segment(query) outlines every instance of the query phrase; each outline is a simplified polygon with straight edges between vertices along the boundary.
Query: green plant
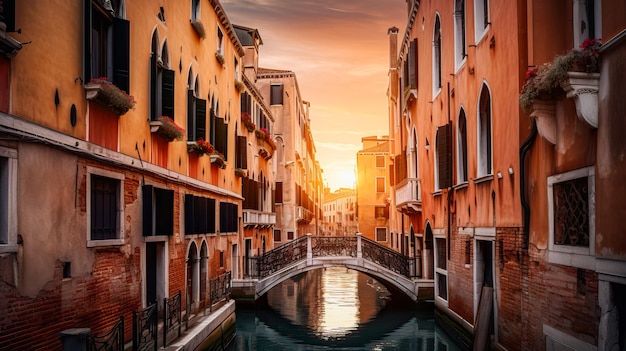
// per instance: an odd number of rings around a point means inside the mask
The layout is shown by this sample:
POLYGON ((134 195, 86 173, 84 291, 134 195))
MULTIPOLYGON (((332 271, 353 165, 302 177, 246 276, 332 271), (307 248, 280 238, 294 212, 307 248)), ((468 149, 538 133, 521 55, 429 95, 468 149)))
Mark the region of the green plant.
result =
POLYGON ((184 129, 177 125, 170 117, 166 116, 161 116, 157 119, 162 123, 158 130, 158 134, 169 140, 181 140, 184 134, 184 129))
POLYGON ((526 73, 525 82, 522 88, 519 98, 519 103, 525 113, 529 113, 533 100, 538 99, 547 99, 555 97, 562 93, 561 84, 567 80, 568 76, 567 72, 571 71, 591 73, 595 73, 599 72, 599 50, 601 43, 599 39, 586 39, 580 47, 580 49, 572 49, 567 54, 556 56, 552 62, 546 63, 536 68, 529 69, 526 73))
POLYGON ((136 103, 133 97, 120 89, 111 82, 105 77, 91 78, 89 83, 100 85, 100 89, 98 95, 98 102, 109 107, 121 115, 125 114, 128 110, 133 109, 136 103))
POLYGON ((207 141, 202 138, 199 138, 196 142, 188 144, 188 151, 190 152, 194 152, 200 155, 213 153, 215 150, 211 143, 207 141))

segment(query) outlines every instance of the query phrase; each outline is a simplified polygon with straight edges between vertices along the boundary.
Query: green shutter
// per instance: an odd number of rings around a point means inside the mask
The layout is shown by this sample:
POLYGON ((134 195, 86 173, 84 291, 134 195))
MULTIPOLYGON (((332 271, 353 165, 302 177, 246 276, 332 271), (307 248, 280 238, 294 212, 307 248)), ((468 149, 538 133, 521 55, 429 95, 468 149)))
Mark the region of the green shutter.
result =
POLYGON ((158 104, 157 100, 158 96, 158 89, 157 85, 158 77, 157 54, 153 52, 150 58, 150 120, 154 121, 158 120, 159 115, 158 114, 158 110, 157 108, 158 104))
POLYGON ((195 113, 196 123, 196 131, 195 135, 196 139, 203 138, 201 139, 207 140, 206 133, 206 107, 207 103, 206 100, 200 99, 196 99, 195 113))
POLYGON ((161 100, 162 113, 164 116, 168 116, 174 119, 174 110, 175 78, 175 71, 166 69, 163 69, 162 72, 162 87, 161 85, 162 93, 161 95, 162 101, 161 100))

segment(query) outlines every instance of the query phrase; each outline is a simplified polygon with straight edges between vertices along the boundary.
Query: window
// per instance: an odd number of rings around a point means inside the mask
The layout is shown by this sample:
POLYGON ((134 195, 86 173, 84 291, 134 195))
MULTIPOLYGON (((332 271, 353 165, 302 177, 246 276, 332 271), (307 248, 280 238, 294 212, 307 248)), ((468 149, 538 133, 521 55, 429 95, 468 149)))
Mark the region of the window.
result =
POLYGON ((148 236, 173 235, 174 220, 174 191, 169 189, 156 188, 151 185, 142 185, 143 201, 143 235, 148 236))
POLYGON ((432 61, 432 81, 433 99, 440 92, 442 84, 442 72, 441 61, 442 59, 441 54, 442 44, 441 31, 441 27, 439 15, 435 15, 435 22, 433 36, 432 61))
POLYGON ((150 77, 150 121, 157 121, 160 116, 167 116, 174 119, 174 86, 175 72, 169 69, 169 55, 167 46, 167 42, 164 42, 163 47, 160 51, 159 46, 158 32, 155 30, 152 37, 152 49, 150 61, 151 72, 150 77))
POLYGON ((129 92, 130 32, 130 23, 123 18, 125 10, 123 0, 84 0, 84 66, 84 82, 88 83, 91 78, 106 77, 122 91, 129 92))
POLYGON ((219 264, 220 268, 223 268, 224 266, 224 251, 220 251, 219 254, 219 264))
POLYGON ((548 190, 549 248, 548 258, 550 262, 574 266, 580 268, 593 269, 595 265, 594 257, 595 249, 595 210, 594 206, 595 200, 595 185, 594 168, 592 166, 548 177, 548 190))
POLYGON ((385 227, 376 227, 375 231, 376 235, 376 241, 381 242, 386 242, 387 240, 387 228, 385 227))
POLYGON ((384 193, 386 190, 385 177, 376 177, 376 192, 379 193, 384 193))
POLYGON ((375 218, 384 218, 388 219, 389 217, 389 211, 387 206, 375 206, 375 218))
POLYGON ((446 124, 446 125, 438 127, 437 131, 436 140, 435 167, 435 191, 451 186, 451 154, 450 150, 451 136, 451 124, 446 124))
POLYGON ((293 240, 294 238, 294 232, 292 231, 288 231, 287 234, 287 239, 289 240, 293 240))
POLYGON ((459 184, 467 182, 468 178, 467 159, 467 134, 466 117, 465 112, 463 108, 460 109, 458 121, 457 140, 457 180, 459 184))
POLYGON ((408 51, 405 58, 404 67, 404 79, 403 77, 404 88, 417 89, 418 77, 418 57, 417 53, 418 49, 417 44, 417 37, 409 43, 408 51))
POLYGON ((475 38, 475 42, 478 43, 485 33, 487 28, 490 23, 489 12, 489 0, 474 0, 474 16, 475 38))
POLYGON ((274 229, 273 234, 273 238, 275 242, 280 242, 282 240, 281 231, 280 229, 274 229))
POLYGON ((200 18, 200 0, 191 0, 191 19, 192 21, 199 20, 200 18))
POLYGON ((377 155, 376 158, 376 167, 379 168, 384 168, 385 166, 385 156, 381 155, 377 155))
POLYGON ((0 253, 13 252, 17 252, 17 179, 18 163, 16 150, 0 147, 0 208, 2 209, 0 212, 0 253))
POLYGON ((87 196, 88 226, 89 230, 87 247, 113 245, 119 245, 123 244, 123 200, 122 192, 124 175, 108 171, 88 167, 87 172, 87 196))
POLYGON ((188 90, 187 117, 188 141, 195 141, 201 138, 207 141, 206 132, 206 101, 200 98, 199 86, 197 76, 193 85, 193 81, 191 80, 192 74, 190 69, 189 76, 190 80, 189 83, 189 87, 195 87, 192 89, 188 90))
POLYGON ((442 299, 447 301, 447 255, 446 238, 435 238, 435 259, 436 265, 435 269, 436 287, 436 296, 442 299))
POLYGON ((573 20, 574 42, 574 47, 577 48, 582 44, 585 39, 590 38, 602 38, 601 27, 601 0, 588 0, 582 1, 573 1, 573 20))
POLYGON ((215 233, 216 205, 215 199, 196 196, 189 194, 185 194, 184 200, 185 202, 185 234, 211 234, 215 233))
POLYGON ((237 143, 236 144, 236 153, 235 168, 243 169, 247 169, 247 138, 244 136, 236 136, 237 143))
POLYGON ((224 36, 222 30, 218 26, 217 31, 217 47, 216 49, 218 54, 223 54, 224 50, 224 36))
POLYGON ((283 203, 283 183, 281 182, 275 182, 275 203, 283 203))
POLYGON ((491 125, 492 121, 491 110, 491 99, 490 92, 486 84, 483 84, 479 98, 478 113, 478 153, 477 157, 478 161, 478 177, 480 177, 492 174, 492 146, 491 125))
POLYGON ((0 13, 0 17, 4 17, 2 21, 6 26, 5 33, 15 32, 15 6, 16 0, 3 0, 2 5, 2 12, 0 13))
POLYGON ((270 104, 273 105, 282 105, 283 103, 283 85, 281 84, 272 84, 271 87, 270 104))
POLYGON ((458 70, 462 63, 466 56, 466 44, 465 33, 466 29, 465 2, 464 0, 455 0, 454 23, 454 27, 455 33, 454 37, 455 43, 455 65, 458 70))
POLYGON ((227 233, 238 233, 238 226, 239 222, 238 217, 238 205, 233 203, 220 202, 220 233, 224 234, 227 233))

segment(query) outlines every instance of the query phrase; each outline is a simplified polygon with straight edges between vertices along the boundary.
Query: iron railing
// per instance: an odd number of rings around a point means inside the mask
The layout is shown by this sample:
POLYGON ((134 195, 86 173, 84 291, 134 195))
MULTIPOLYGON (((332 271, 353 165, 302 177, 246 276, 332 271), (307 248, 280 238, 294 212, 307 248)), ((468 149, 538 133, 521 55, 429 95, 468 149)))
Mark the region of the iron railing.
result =
POLYGON ((158 308, 156 303, 155 303, 140 311, 133 311, 133 351, 146 351, 152 349, 155 351, 157 350, 158 318, 158 308))
POLYGON ((306 259, 310 239, 312 257, 347 257, 364 258, 392 271, 409 278, 420 278, 422 274, 422 267, 421 256, 411 257, 401 254, 364 237, 332 236, 308 236, 302 237, 271 250, 260 256, 254 257, 246 257, 245 275, 249 278, 264 278, 284 268, 306 259))
POLYGON ((95 335, 90 335, 88 342, 88 351, 124 351, 124 320, 123 316, 120 316, 120 320, 114 325, 110 331, 102 335, 97 336, 95 335))
POLYGON ((231 281, 231 273, 230 271, 220 275, 215 278, 210 279, 210 296, 212 305, 221 301, 226 300, 230 297, 231 292, 232 288, 231 281))
POLYGON ((164 347, 168 345, 167 341, 167 337, 169 333, 177 329, 178 337, 181 335, 182 319, 182 295, 180 290, 178 293, 170 297, 164 299, 164 315, 163 338, 163 345, 164 347))

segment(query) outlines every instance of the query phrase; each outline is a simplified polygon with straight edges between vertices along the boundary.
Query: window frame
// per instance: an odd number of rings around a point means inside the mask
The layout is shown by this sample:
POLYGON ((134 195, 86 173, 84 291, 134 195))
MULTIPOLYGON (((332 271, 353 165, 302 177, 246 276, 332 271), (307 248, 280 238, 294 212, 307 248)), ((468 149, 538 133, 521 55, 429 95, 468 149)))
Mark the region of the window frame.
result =
POLYGON ((447 270, 448 265, 447 248, 447 237, 439 235, 433 235, 433 247, 435 271, 435 285, 435 297, 447 303, 449 298, 449 286, 447 270), (440 250, 440 245, 443 241, 443 250, 446 256, 444 261, 446 266, 443 268, 439 266, 440 256, 439 258, 440 250), (440 279, 445 279, 445 288, 446 286, 445 297, 440 295, 443 293, 440 290, 440 279))
POLYGON ((485 37, 487 32, 490 25, 490 0, 475 0, 474 3, 474 29, 475 45, 484 37, 485 37))
POLYGON ((476 125, 477 139, 476 147, 477 149, 477 177, 479 178, 489 176, 493 176, 493 113, 492 115, 493 108, 492 95, 488 85, 484 81, 483 83, 478 97, 476 125), (483 107, 482 101, 484 91, 487 93, 488 103, 488 116, 488 120, 483 121, 483 117, 481 114, 483 107), (489 128, 488 133, 483 129, 489 128), (483 123, 488 121, 488 125, 483 123))
POLYGON ((455 52, 455 69, 458 70, 464 63, 467 56, 466 37, 467 20, 466 4, 465 0, 455 0, 454 17, 454 30, 455 52))
POLYGON ((457 143, 456 147, 457 155, 456 159, 457 181, 457 185, 463 184, 467 183, 469 179, 468 172, 468 157, 467 134, 467 115, 463 106, 460 106, 459 113, 457 119, 457 143), (461 123, 461 118, 463 118, 463 123, 461 123))
POLYGON ((602 8, 601 0, 593 0, 593 26, 588 25, 589 15, 586 7, 585 6, 585 1, 573 1, 573 28, 574 48, 579 48, 586 38, 591 38, 590 39, 602 38, 602 8), (578 29, 585 28, 585 30, 581 33, 578 29), (584 27, 580 25, 582 21, 586 24, 584 27), (593 32, 590 33, 589 28, 593 28, 593 32), (591 36, 593 33, 593 38, 591 36))
POLYGON ((385 158, 387 158, 383 155, 377 155, 376 154, 375 159, 376 168, 385 168, 386 166, 386 162, 385 158), (381 160, 382 158, 382 165, 379 165, 379 160, 381 160))
POLYGON ((2 222, 2 227, 0 230, 0 254, 5 253, 18 252, 17 237, 17 220, 18 178, 18 151, 13 149, 0 146, 0 157, 6 160, 6 167, 0 168, 0 185, 4 188, 2 193, 6 194, 6 197, 1 199, 3 207, 7 210, 2 212, 2 216, 6 216, 2 222))
POLYGON ((581 268, 590 269, 595 269, 595 173, 594 166, 590 166, 554 175, 547 177, 549 241, 548 242, 548 262, 581 268), (589 247, 579 247, 564 245, 558 245, 554 244, 554 238, 555 234, 554 227, 555 218, 554 209, 554 193, 553 188, 554 184, 576 179, 587 178, 588 184, 588 189, 589 237, 589 247))
POLYGON ((125 174, 88 166, 86 174, 86 237, 87 247, 118 246, 125 244, 124 233, 124 197, 123 195, 125 174), (91 238, 91 217, 92 213, 91 202, 91 176, 93 175, 113 179, 118 181, 117 198, 118 208, 116 212, 117 216, 116 220, 117 224, 116 232, 117 234, 117 239, 110 239, 100 240, 91 238))
POLYGON ((280 83, 281 84, 271 84, 270 87, 270 105, 283 105, 283 102, 284 84, 280 83))
POLYGON ((375 188, 375 192, 379 194, 385 193, 386 191, 387 186, 386 185, 386 177, 382 176, 378 176, 374 179, 376 179, 375 188), (379 180, 381 180, 382 178, 383 183, 382 185, 383 189, 381 190, 379 190, 379 180))
POLYGON ((386 227, 375 227, 375 241, 378 242, 388 242, 389 238, 388 228, 386 227), (384 230, 384 240, 379 240, 379 233, 380 235, 379 230, 384 230))
POLYGON ((435 15, 435 22, 433 26, 432 55, 432 96, 433 100, 438 96, 442 89, 442 44, 441 21, 440 17, 437 12, 435 15))

